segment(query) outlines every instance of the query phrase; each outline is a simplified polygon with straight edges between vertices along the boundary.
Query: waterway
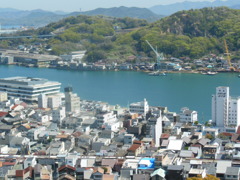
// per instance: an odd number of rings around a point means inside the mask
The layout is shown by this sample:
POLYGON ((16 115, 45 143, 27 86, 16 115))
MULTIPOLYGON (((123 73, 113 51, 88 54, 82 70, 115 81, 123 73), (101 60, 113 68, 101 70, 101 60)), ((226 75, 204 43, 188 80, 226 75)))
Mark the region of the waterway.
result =
POLYGON ((200 121, 205 121, 211 119, 211 97, 215 92, 217 86, 230 86, 230 94, 233 96, 240 96, 240 78, 238 78, 236 73, 222 73, 212 76, 197 74, 187 74, 183 73, 167 74, 167 76, 150 76, 142 72, 129 72, 131 71, 119 72, 91 71, 78 72, 78 71, 61 70, 42 68, 28 68, 16 66, 6 66, 0 65, 0 78, 18 76, 22 76, 46 78, 53 81, 58 81, 62 83, 62 89, 67 86, 72 86, 74 91, 82 98, 80 99, 94 100, 107 102, 113 105, 118 104, 126 107, 129 103, 141 101, 146 98, 151 106, 167 106, 170 111, 180 112, 181 107, 189 107, 190 109, 198 111, 200 121))

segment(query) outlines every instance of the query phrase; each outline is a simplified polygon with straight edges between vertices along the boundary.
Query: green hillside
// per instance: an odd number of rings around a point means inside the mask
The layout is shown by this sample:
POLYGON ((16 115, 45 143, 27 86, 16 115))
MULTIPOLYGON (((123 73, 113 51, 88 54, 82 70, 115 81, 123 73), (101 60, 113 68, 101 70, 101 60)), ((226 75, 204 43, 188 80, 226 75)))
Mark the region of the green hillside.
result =
MULTIPOLYGON (((197 10, 181 11, 150 24, 145 20, 130 18, 113 18, 102 16, 88 16, 82 15, 75 17, 69 17, 58 22, 49 24, 43 28, 40 28, 36 31, 23 32, 22 34, 48 34, 53 33, 57 35, 46 42, 48 48, 53 49, 49 53, 58 55, 67 53, 73 50, 87 50, 86 61, 91 62, 100 60, 117 61, 125 61, 131 56, 149 56, 154 57, 154 54, 146 42, 147 39, 155 48, 157 46, 159 51, 164 53, 165 56, 184 57, 198 58, 211 53, 219 54, 224 52, 224 39, 226 39, 230 51, 235 57, 239 56, 240 38, 240 10, 235 10, 223 7, 217 8, 206 8, 197 10)), ((29 40, 24 42, 29 42, 29 40)))

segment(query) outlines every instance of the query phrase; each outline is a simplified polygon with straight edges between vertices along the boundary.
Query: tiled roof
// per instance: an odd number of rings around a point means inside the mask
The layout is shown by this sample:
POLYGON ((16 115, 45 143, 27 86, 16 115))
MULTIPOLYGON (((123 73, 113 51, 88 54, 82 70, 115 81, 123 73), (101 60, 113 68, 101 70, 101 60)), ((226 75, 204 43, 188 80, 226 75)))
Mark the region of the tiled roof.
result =
POLYGON ((136 149, 137 149, 142 145, 137 144, 133 144, 128 150, 129 151, 136 151, 136 149))
POLYGON ((74 170, 75 171, 77 169, 69 165, 65 165, 60 167, 59 166, 58 171, 64 170, 62 169, 67 168, 74 170))
POLYGON ((9 112, 0 112, 0 117, 6 116, 8 113, 9 112))

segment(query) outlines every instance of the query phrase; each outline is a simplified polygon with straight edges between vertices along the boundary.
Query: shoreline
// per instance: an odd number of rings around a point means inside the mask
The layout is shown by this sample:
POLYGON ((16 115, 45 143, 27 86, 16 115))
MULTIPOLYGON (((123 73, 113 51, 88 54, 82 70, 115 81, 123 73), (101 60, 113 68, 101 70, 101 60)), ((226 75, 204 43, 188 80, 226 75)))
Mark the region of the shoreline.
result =
MULTIPOLYGON (((31 66, 21 65, 16 63, 14 64, 0 64, 0 65, 7 66, 17 66, 29 68, 37 68, 39 69, 44 68, 48 69, 65 70, 73 71, 84 72, 89 72, 93 71, 102 72, 116 72, 120 71, 122 72, 127 71, 138 72, 142 72, 147 74, 156 71, 145 70, 141 70, 131 69, 127 70, 111 69, 102 69, 104 70, 96 69, 78 69, 70 68, 48 67, 44 66, 46 67, 31 66)), ((162 73, 177 74, 183 73, 190 74, 201 74, 203 72, 208 72, 205 70, 206 71, 200 70, 188 70, 174 71, 162 70, 158 72, 162 73)), ((240 73, 240 71, 233 71, 221 70, 217 70, 214 72, 221 73, 240 73)))

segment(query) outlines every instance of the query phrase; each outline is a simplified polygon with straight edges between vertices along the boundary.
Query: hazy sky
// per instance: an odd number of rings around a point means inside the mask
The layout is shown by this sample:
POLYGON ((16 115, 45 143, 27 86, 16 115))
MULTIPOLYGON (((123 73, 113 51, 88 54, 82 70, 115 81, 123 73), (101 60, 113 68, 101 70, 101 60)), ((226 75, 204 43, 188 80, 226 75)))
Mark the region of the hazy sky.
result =
MULTIPOLYGON (((120 6, 135 7, 145 7, 147 8, 155 5, 168 4, 185 1, 186 0, 0 0, 0 7, 3 8, 12 8, 24 10, 40 9, 53 11, 58 10, 70 12, 71 11, 78 11, 80 10, 85 11, 95 9, 100 7, 103 8, 116 7, 120 6)), ((187 0, 190 1, 204 1, 202 0, 187 0)), ((207 1, 213 1, 211 0, 204 0, 207 1)))

